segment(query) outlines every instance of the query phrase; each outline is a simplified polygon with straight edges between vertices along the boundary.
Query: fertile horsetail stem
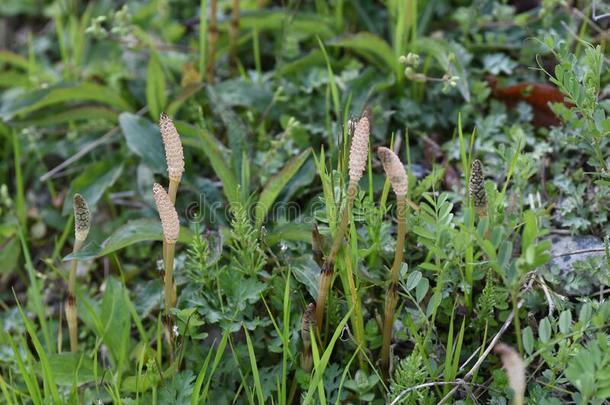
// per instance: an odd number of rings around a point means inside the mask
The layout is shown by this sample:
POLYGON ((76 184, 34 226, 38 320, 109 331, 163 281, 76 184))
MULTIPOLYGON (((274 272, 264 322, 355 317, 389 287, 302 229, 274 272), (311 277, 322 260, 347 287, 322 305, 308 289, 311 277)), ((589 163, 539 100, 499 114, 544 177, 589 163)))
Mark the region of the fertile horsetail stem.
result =
POLYGON ((513 348, 503 343, 500 343, 495 346, 494 351, 496 354, 500 356, 503 366, 507 374, 509 385, 514 392, 513 401, 513 405, 524 405, 524 396, 526 385, 526 368, 523 360, 518 352, 513 348))
POLYGON ((484 186, 484 177, 483 166, 480 160, 476 159, 471 163, 471 170, 469 188, 470 197, 474 204, 476 210, 479 216, 483 217, 486 215, 487 205, 487 198, 484 186))
POLYGON ((165 267, 164 282, 164 286, 165 306, 167 311, 175 305, 176 297, 175 286, 173 280, 173 268, 175 245, 178 239, 180 226, 177 212, 169 196, 161 185, 155 183, 153 186, 153 196, 161 221, 164 239, 164 263, 165 267))
POLYGON ((381 365, 385 373, 389 371, 390 361, 389 357, 394 315, 398 299, 397 292, 400 268, 402 264, 404 251, 404 245, 406 233, 406 196, 408 189, 408 179, 403 164, 393 151, 384 147, 379 147, 377 153, 382 163, 386 174, 396 195, 397 201, 397 241, 394 259, 390 273, 390 282, 387 291, 385 304, 383 332, 383 339, 381 355, 381 365))
POLYGON ((349 213, 353 204, 357 191, 358 183, 362 176, 366 166, 368 158, 368 148, 370 129, 370 120, 367 114, 364 114, 356 124, 353 134, 350 150, 348 167, 349 171, 349 181, 347 193, 347 204, 343 211, 340 224, 337 229, 330 252, 323 264, 321 270, 320 285, 318 299, 316 303, 316 319, 318 330, 322 327, 325 305, 334 270, 334 264, 349 222, 349 213))
MULTIPOLYGON (((69 332, 71 351, 75 353, 78 349, 78 321, 76 305, 76 281, 77 259, 72 259, 71 268, 69 273, 68 288, 68 293, 65 304, 65 311, 69 332)), ((79 251, 87 237, 90 229, 91 221, 91 215, 86 200, 78 193, 73 196, 73 204, 75 223, 75 242, 73 248, 73 253, 79 251)))
POLYGON ((161 113, 160 117, 159 126, 164 146, 169 178, 170 180, 168 193, 173 204, 175 203, 178 186, 185 168, 183 148, 178 131, 177 131, 173 122, 166 113, 161 113))
POLYGON ((315 329, 315 310, 316 306, 315 303, 310 303, 304 312, 301 325, 301 338, 303 342, 303 350, 301 356, 301 367, 306 371, 310 371, 313 364, 312 360, 311 343, 311 337, 315 329))

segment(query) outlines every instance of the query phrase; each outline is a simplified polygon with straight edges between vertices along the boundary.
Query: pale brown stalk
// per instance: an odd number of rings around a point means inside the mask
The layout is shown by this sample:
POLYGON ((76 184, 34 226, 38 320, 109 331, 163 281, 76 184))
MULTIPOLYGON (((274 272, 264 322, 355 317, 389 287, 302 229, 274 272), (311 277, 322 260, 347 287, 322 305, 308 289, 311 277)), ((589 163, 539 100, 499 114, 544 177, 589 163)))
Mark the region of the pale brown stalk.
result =
POLYGON ((176 302, 176 296, 175 285, 173 279, 173 270, 175 246, 178 239, 180 226, 177 212, 170 198, 161 185, 155 183, 153 186, 153 195, 161 221, 164 238, 164 247, 163 251, 164 265, 164 293, 166 316, 176 302))
POLYGON ((237 66, 238 62, 237 57, 237 44, 239 39, 240 9, 240 0, 232 0, 232 9, 230 31, 230 54, 231 66, 234 71, 237 66))
POLYGON ((208 48, 207 63, 206 72, 207 82, 211 84, 214 80, 214 71, 216 51, 216 46, 218 38, 217 13, 217 0, 210 0, 210 18, 208 28, 208 48))
POLYGON ((370 120, 366 112, 356 124, 350 148, 350 152, 348 165, 349 173, 349 180, 347 192, 347 202, 342 214, 341 220, 337 228, 330 252, 326 258, 322 267, 321 272, 318 297, 316 304, 316 322, 319 332, 322 327, 324 315, 325 305, 332 280, 336 258, 341 246, 349 221, 349 216, 353 202, 357 193, 358 183, 362 176, 368 160, 368 148, 370 129, 370 120))
POLYGON ((324 315, 325 305, 330 287, 334 270, 335 261, 341 246, 349 221, 349 212, 353 203, 357 190, 357 183, 350 182, 348 186, 347 197, 347 204, 343 211, 342 216, 335 235, 331 249, 322 266, 321 271, 319 292, 316 304, 316 323, 319 331, 321 329, 324 315))
POLYGON ((503 343, 500 343, 495 346, 494 351, 500 357, 508 378, 509 384, 514 393, 513 400, 513 405, 523 405, 526 385, 526 369, 525 364, 520 354, 513 348, 503 343))
POLYGON ((383 331, 383 341, 381 353, 381 365, 383 373, 389 373, 390 367, 390 349, 392 334, 393 322, 398 299, 397 292, 401 266, 403 261, 404 251, 404 246, 406 235, 406 196, 408 189, 408 179, 403 165, 399 158, 389 149, 381 146, 378 150, 378 155, 384 167, 387 176, 396 195, 397 201, 397 241, 394 259, 390 273, 390 283, 386 295, 383 331))
POLYGON ((312 361, 311 342, 311 338, 314 333, 316 328, 315 323, 315 310, 316 306, 315 303, 310 303, 307 307, 302 318, 301 329, 301 338, 303 342, 303 350, 301 354, 301 367, 307 372, 311 371, 313 363, 312 361))

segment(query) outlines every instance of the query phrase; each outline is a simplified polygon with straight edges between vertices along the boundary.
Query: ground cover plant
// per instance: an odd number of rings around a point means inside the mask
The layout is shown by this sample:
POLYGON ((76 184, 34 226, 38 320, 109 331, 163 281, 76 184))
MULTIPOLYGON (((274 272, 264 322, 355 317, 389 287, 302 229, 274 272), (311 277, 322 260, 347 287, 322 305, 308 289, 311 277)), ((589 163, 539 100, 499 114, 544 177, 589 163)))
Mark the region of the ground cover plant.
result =
POLYGON ((400 0, 368 1, 169 0, 133 1, 23 0, 0 3, 0 343, 0 397, 5 404, 82 403, 199 403, 602 404, 610 402, 610 218, 610 76, 608 7, 602 1, 400 0))

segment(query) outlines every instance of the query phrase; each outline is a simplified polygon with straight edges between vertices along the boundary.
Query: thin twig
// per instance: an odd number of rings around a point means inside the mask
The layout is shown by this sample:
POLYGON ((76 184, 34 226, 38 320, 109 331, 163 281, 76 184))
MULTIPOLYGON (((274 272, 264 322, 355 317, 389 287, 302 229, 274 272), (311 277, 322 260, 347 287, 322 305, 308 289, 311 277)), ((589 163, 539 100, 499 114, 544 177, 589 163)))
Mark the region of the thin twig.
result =
POLYGON ((431 382, 425 383, 414 386, 401 391, 399 395, 389 404, 394 405, 398 403, 405 395, 409 393, 420 389, 427 388, 435 386, 450 385, 460 386, 465 385, 463 386, 468 386, 468 385, 476 387, 480 385, 478 384, 469 383, 461 379, 455 381, 443 382, 445 381, 431 382))
POLYGON ((591 249, 586 249, 569 252, 559 254, 552 256, 552 258, 556 258, 575 255, 585 254, 590 253, 594 253, 605 252, 605 248, 593 248, 591 249))
POLYGON ((214 68, 215 64, 216 48, 218 37, 217 14, 217 0, 211 0, 210 5, 210 10, 208 30, 208 51, 207 60, 206 75, 208 83, 212 83, 214 78, 214 68))
POLYGON ((238 61, 237 54, 237 46, 239 38, 240 12, 240 0, 232 0, 232 8, 230 26, 229 42, 230 50, 230 57, 231 67, 233 70, 237 70, 238 61))
MULTIPOLYGON (((508 317, 500 329, 490 342, 485 350, 470 370, 464 377, 462 380, 466 382, 472 378, 475 373, 498 342, 502 336, 510 326, 514 317, 515 311, 511 311, 508 316, 508 317)), ((459 387, 457 384, 449 393, 442 398, 438 405, 442 404, 449 400, 459 387)), ((525 291, 529 290, 534 280, 533 276, 525 289, 525 291)), ((524 300, 522 299, 517 303, 517 308, 520 309, 524 304, 524 300)), ((475 353, 479 350, 478 348, 475 353)))
POLYGON ((573 7, 565 6, 566 9, 572 14, 580 19, 586 23, 595 31, 607 40, 610 40, 610 36, 608 32, 607 32, 596 24, 595 22, 591 20, 586 16, 578 9, 573 7))
MULTIPOLYGON (((561 24, 570 35, 575 39, 579 41, 582 41, 579 37, 575 32, 571 30, 565 22, 561 21, 561 24)), ((606 64, 610 65, 610 58, 608 58, 604 56, 605 57, 603 57, 606 64)))
POLYGON ((537 280, 539 284, 542 288, 546 299, 548 304, 548 315, 550 318, 553 312, 554 312, 555 306, 553 300, 551 296, 548 288, 546 284, 540 275, 538 275, 537 280))

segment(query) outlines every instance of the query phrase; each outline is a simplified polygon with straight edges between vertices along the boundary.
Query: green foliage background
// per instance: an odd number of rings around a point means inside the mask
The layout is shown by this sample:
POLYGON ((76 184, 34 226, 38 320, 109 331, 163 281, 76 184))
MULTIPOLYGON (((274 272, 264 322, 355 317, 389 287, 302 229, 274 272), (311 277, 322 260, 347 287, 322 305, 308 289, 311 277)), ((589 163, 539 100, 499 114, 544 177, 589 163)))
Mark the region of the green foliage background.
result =
POLYGON ((610 397, 609 317, 610 255, 608 248, 610 192, 610 79, 607 47, 609 19, 592 20, 590 1, 403 0, 365 1, 165 0, 143 1, 8 1, 0 4, 0 298, 0 392, 5 403, 426 403, 507 403, 514 396, 497 356, 485 352, 495 336, 519 350, 527 366, 527 402, 536 404, 605 403, 610 397), (301 369, 301 320, 305 307, 317 298, 320 273, 319 256, 328 253, 345 200, 351 122, 368 108, 372 118, 370 162, 354 202, 319 340, 312 339, 313 371, 301 369), (152 182, 167 183, 165 158, 157 121, 163 110, 174 119, 184 146, 187 167, 175 202, 182 224, 175 265, 179 301, 173 311, 175 346, 169 349, 163 335, 163 302, 160 269, 162 231, 152 199, 152 182), (377 363, 388 274, 395 250, 395 200, 374 150, 392 144, 403 161, 410 179, 406 247, 394 327, 393 372, 387 377, 377 363), (78 258, 79 352, 69 353, 63 306, 69 263, 78 258), (73 255, 72 194, 83 194, 93 212, 93 226, 85 247, 73 255), (470 163, 477 157, 485 164, 486 217, 477 216, 468 195, 470 163), (558 237, 574 243, 584 237, 595 242, 559 251, 558 237), (216 8, 217 28, 209 15, 216 8))

